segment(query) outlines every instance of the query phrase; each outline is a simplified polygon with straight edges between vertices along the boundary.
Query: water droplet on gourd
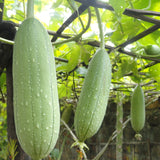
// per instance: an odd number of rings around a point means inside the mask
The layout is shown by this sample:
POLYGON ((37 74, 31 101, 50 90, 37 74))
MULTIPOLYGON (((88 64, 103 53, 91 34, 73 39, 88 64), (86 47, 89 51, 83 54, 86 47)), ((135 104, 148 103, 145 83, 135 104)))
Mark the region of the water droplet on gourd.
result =
POLYGON ((33 141, 30 141, 31 146, 33 146, 33 141))
POLYGON ((31 121, 28 120, 25 122, 29 123, 31 121))
POLYGON ((36 128, 40 128, 39 123, 38 125, 37 123, 36 128))
POLYGON ((50 128, 46 127, 46 131, 47 130, 50 128))
POLYGON ((32 51, 32 48, 29 48, 29 51, 32 51))
POLYGON ((28 101, 27 102, 26 100, 25 105, 28 106, 28 101))
POLYGON ((57 131, 54 131, 55 136, 57 133, 57 131))
MULTIPOLYGON (((38 50, 36 48, 35 52, 38 53, 38 50)), ((37 46, 36 45, 36 47, 37 47, 37 46)))
POLYGON ((38 148, 40 148, 40 145, 37 145, 38 148))
POLYGON ((32 61, 35 62, 35 58, 33 58, 32 61))

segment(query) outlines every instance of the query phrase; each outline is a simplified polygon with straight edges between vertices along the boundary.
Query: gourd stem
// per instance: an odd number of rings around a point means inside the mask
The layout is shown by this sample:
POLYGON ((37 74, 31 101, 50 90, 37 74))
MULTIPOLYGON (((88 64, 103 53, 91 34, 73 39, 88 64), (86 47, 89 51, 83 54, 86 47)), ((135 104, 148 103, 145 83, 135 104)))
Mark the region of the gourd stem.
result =
POLYGON ((100 34, 100 42, 101 40, 100 44, 100 48, 103 49, 105 48, 105 45, 103 32, 102 23, 100 15, 98 8, 95 7, 95 10, 97 18, 98 25, 100 34))
POLYGON ((34 16, 34 0, 28 0, 27 3, 27 16, 25 17, 29 18, 33 18, 34 16))

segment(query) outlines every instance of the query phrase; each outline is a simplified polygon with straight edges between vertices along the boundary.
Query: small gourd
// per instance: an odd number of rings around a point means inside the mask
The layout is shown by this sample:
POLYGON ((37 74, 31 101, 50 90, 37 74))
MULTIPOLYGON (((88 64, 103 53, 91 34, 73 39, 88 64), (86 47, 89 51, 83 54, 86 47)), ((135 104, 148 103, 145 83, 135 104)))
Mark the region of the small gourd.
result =
POLYGON ((139 83, 135 88, 132 95, 131 100, 131 125, 133 129, 136 133, 135 138, 136 136, 139 140, 141 137, 142 136, 138 133, 143 129, 145 122, 145 102, 143 89, 141 87, 139 83))

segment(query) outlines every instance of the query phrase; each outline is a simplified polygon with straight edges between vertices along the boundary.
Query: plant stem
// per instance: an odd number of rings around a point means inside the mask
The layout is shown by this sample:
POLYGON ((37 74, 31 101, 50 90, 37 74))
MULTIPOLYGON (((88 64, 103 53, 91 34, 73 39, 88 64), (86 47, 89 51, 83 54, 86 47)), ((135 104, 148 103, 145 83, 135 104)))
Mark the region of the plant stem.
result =
POLYGON ((103 49, 105 48, 104 38, 103 31, 102 23, 100 15, 98 8, 95 7, 95 10, 97 18, 98 25, 100 34, 100 48, 103 49))
MULTIPOLYGON (((92 159, 95 160, 99 160, 100 158, 106 150, 110 142, 116 138, 117 134, 117 130, 115 130, 110 137, 108 141, 98 154, 92 159)), ((123 128, 121 129, 124 129, 130 120, 130 117, 128 117, 128 118, 123 124, 123 128)))
MULTIPOLYGON (((75 142, 79 140, 78 139, 69 127, 61 118, 61 121, 67 129, 71 135, 73 139, 75 142)), ((84 159, 85 160, 87 160, 87 157, 84 150, 80 148, 81 152, 83 153, 84 159)), ((78 157, 79 158, 80 158, 79 154, 78 157)))
POLYGON ((7 44, 13 45, 14 43, 14 41, 8 40, 4 38, 0 37, 0 42, 3 42, 7 44))
POLYGON ((23 0, 23 6, 24 14, 24 18, 26 18, 26 9, 25 4, 25 0, 23 0))
POLYGON ((117 95, 117 112, 116 119, 117 117, 116 124, 117 135, 116 140, 116 160, 122 160, 122 149, 123 143, 122 145, 123 141, 123 128, 122 130, 123 126, 123 94, 122 94, 118 92, 117 95))
POLYGON ((90 25, 91 21, 91 12, 89 7, 88 9, 88 22, 86 26, 79 34, 74 37, 69 38, 69 39, 57 42, 53 42, 52 45, 57 45, 67 43, 73 41, 78 41, 78 40, 88 29, 90 25))
POLYGON ((28 0, 27 3, 27 18, 33 18, 34 16, 34 0, 28 0))

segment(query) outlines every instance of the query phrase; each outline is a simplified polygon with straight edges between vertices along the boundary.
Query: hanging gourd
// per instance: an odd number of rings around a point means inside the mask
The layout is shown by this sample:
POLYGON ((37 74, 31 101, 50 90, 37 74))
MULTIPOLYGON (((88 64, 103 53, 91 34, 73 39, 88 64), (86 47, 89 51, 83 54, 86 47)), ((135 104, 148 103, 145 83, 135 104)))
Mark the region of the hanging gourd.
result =
POLYGON ((39 160, 47 156, 51 152, 55 145, 58 137, 60 124, 60 120, 59 105, 57 88, 56 71, 54 58, 52 45, 48 34, 46 30, 43 26, 38 20, 34 18, 33 14, 34 10, 34 0, 28 0, 28 6, 27 19, 23 21, 18 30, 15 37, 15 41, 13 55, 13 88, 14 112, 16 132, 20 144, 23 149, 31 158, 35 160, 39 160))

